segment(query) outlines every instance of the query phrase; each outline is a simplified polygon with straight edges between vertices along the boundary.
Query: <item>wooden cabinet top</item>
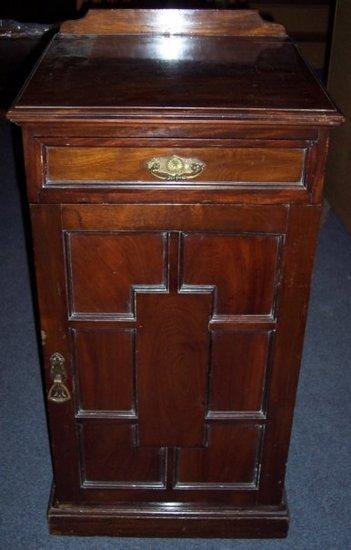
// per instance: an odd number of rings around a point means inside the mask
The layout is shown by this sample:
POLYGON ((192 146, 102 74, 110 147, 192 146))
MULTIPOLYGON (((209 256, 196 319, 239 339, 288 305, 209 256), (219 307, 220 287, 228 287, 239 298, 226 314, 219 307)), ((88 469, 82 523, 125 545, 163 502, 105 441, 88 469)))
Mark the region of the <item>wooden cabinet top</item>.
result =
POLYGON ((341 122, 342 117, 322 87, 305 64, 280 25, 264 22, 254 11, 173 10, 104 10, 90 13, 82 20, 65 23, 44 54, 15 105, 9 112, 9 118, 16 121, 116 118, 166 118, 227 119, 245 121, 323 125, 333 125, 341 122))

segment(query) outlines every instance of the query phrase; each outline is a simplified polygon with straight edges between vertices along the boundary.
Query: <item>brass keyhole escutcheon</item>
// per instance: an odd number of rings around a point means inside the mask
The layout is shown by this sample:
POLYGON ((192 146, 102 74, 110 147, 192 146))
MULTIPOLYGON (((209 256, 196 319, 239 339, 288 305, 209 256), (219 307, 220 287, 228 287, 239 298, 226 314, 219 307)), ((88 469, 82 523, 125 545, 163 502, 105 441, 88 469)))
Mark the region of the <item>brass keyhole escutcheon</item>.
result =
POLYGON ((48 395, 48 400, 58 403, 62 403, 67 401, 71 399, 70 393, 65 383, 67 376, 66 370, 64 365, 65 361, 64 357, 60 353, 56 352, 50 357, 51 371, 51 376, 53 383, 49 390, 48 395))

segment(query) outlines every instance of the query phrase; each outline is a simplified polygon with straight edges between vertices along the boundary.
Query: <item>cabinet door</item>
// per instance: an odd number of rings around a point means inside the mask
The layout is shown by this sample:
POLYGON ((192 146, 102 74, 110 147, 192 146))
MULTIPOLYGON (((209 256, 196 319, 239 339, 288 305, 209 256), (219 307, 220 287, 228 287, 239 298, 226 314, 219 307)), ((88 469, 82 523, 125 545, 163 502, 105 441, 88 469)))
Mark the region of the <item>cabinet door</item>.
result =
POLYGON ((34 205, 32 215, 49 418, 56 490, 60 500, 68 502, 116 502, 120 500, 184 501, 219 501, 236 505, 254 503, 276 503, 281 500, 286 457, 302 341, 318 211, 310 207, 283 207, 206 205, 34 205), (56 352, 64 359, 65 377, 59 380, 53 371, 53 356, 56 352), (69 399, 51 400, 54 385, 68 392, 69 399))

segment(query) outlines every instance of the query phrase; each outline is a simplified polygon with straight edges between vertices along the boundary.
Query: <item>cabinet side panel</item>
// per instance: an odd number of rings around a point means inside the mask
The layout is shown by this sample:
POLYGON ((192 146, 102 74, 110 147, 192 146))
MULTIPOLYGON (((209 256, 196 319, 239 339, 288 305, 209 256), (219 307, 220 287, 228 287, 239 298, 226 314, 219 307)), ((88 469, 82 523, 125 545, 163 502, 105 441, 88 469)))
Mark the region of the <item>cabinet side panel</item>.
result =
POLYGON ((278 325, 273 347, 273 360, 271 370, 268 406, 268 422, 266 430, 262 460, 259 500, 262 504, 266 503, 273 504, 281 502, 284 486, 284 480, 290 437, 298 378, 303 346, 303 342, 315 248, 319 225, 321 207, 315 206, 296 207, 292 205, 290 209, 289 222, 283 260, 283 282, 278 312, 278 325))

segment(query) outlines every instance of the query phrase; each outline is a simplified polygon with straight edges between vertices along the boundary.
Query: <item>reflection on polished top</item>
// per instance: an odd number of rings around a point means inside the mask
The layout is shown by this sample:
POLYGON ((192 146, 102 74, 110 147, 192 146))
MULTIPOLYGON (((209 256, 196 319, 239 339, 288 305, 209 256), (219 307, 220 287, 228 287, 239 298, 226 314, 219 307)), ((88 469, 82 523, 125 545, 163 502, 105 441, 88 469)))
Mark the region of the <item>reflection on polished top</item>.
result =
MULTIPOLYGON (((266 110, 274 111, 276 116, 287 117, 290 113, 315 122, 317 116, 320 123, 331 123, 339 116, 333 104, 304 63, 293 45, 280 31, 277 36, 223 36, 205 34, 196 28, 190 35, 146 32, 136 33, 134 28, 127 28, 128 35, 113 33, 111 29, 96 35, 84 28, 77 32, 71 22, 64 25, 65 31, 56 36, 10 116, 19 119, 24 115, 55 110, 55 116, 81 116, 83 109, 85 116, 150 116, 162 112, 163 116, 175 116, 181 108, 190 116, 200 117, 259 118, 267 115, 266 110)), ((170 21, 168 16, 166 28, 170 21)))

